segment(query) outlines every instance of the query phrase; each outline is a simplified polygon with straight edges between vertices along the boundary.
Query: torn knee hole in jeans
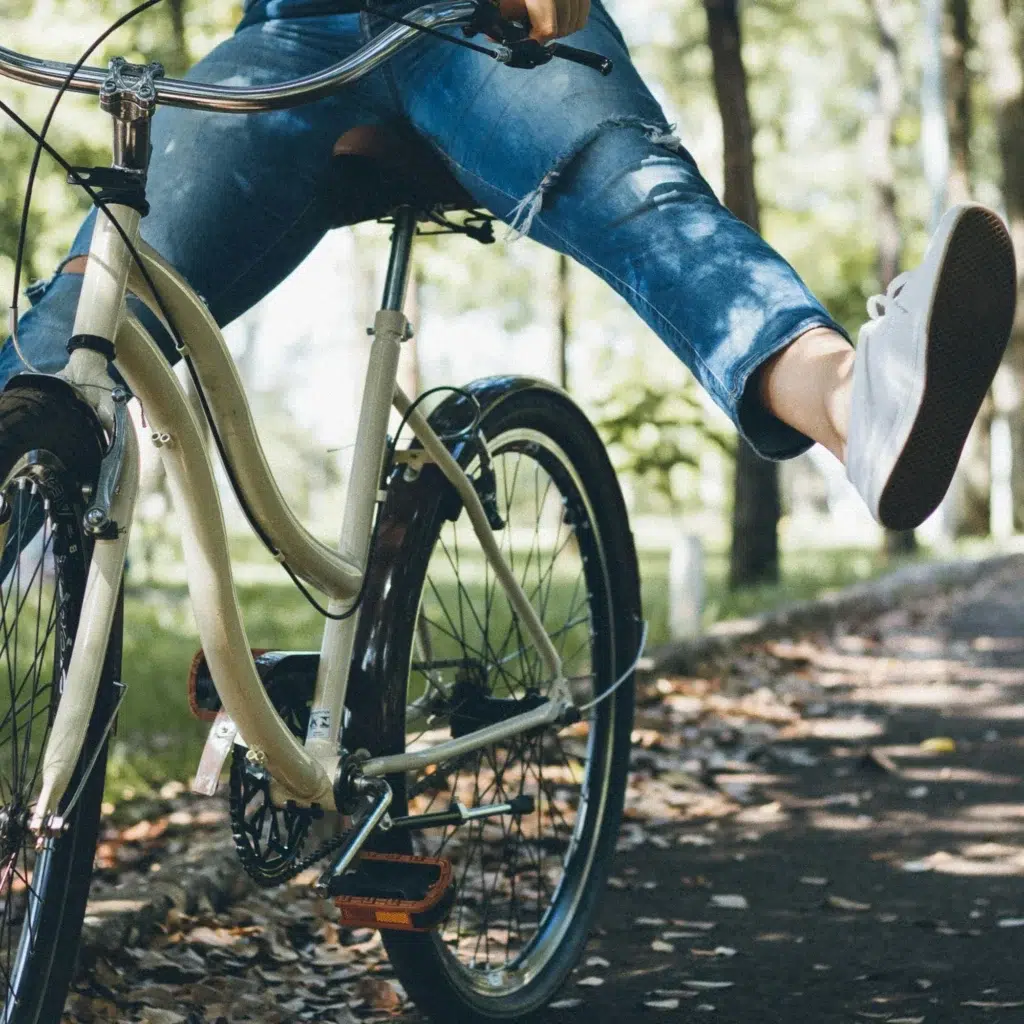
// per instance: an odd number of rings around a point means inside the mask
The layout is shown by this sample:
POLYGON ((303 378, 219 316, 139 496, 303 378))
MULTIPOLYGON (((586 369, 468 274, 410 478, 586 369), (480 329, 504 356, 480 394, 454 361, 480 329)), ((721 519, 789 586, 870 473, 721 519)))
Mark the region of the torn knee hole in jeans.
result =
POLYGON ((545 197, 559 181, 571 163, 599 137, 607 131, 622 128, 641 129, 651 143, 664 148, 675 155, 680 155, 685 151, 682 142, 674 132, 674 125, 652 123, 639 117, 623 117, 609 119, 599 123, 557 158, 553 167, 543 178, 537 187, 525 196, 509 214, 508 240, 515 241, 529 233, 535 220, 543 208, 545 197))
POLYGON ((48 278, 34 280, 25 286, 25 294, 32 306, 36 305, 46 294, 61 275, 67 273, 84 273, 85 267, 88 257, 83 255, 73 255, 67 257, 59 263, 53 274, 48 278))

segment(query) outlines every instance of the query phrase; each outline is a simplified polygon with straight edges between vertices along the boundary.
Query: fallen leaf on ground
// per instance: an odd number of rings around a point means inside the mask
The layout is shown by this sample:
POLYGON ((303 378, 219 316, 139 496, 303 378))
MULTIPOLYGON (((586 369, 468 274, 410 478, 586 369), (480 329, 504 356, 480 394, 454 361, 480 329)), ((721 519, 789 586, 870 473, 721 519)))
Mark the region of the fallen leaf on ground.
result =
POLYGON ((742 910, 748 909, 749 905, 748 901, 744 896, 735 894, 716 894, 711 896, 711 903, 719 908, 742 910))
POLYGON ((836 909, 852 911, 866 911, 871 909, 871 904, 863 903, 835 895, 829 895, 826 901, 828 905, 836 909))
POLYGON ((549 1004, 548 1009, 553 1010, 558 1010, 573 1009, 583 1005, 583 1000, 578 998, 569 998, 554 1002, 549 1004))
POLYGON ((686 834, 679 836, 677 842, 681 845, 690 845, 700 847, 710 846, 714 844, 714 840, 707 836, 699 834, 686 834))
POLYGON ((222 947, 229 947, 238 942, 241 936, 226 929, 220 928, 215 929, 205 926, 200 926, 191 930, 184 938, 187 943, 207 946, 222 947))
POLYGON ((593 967, 607 968, 611 966, 608 960, 600 956, 590 956, 586 962, 586 966, 593 967))
POLYGON ((588 976, 578 980, 577 985, 584 987, 597 987, 602 986, 606 980, 598 976, 588 976))
POLYGON ((648 1008, 662 1010, 674 1010, 679 1008, 680 1000, 676 998, 669 998, 671 999, 651 1000, 644 1001, 644 1006, 648 1008))
POLYGON ((911 873, 922 873, 930 871, 934 869, 933 864, 927 860, 906 861, 902 866, 904 871, 911 873))
POLYGON ((674 952, 675 946, 672 944, 659 939, 654 939, 651 944, 651 949, 656 952, 665 953, 669 953, 674 952))
POLYGON ((968 1007, 991 1009, 1003 1009, 1024 1007, 1024 1001, 990 1001, 970 1000, 962 1003, 961 1005, 968 1007))
POLYGON ((184 1015, 168 1009, 158 1009, 148 1008, 141 1011, 141 1018, 142 1024, 182 1024, 187 1020, 184 1015))
POLYGON ((366 1001, 373 1009, 390 1011, 398 1009, 401 1005, 402 1001, 395 989, 386 980, 369 977, 363 977, 355 984, 355 992, 358 997, 366 1001))
POLYGON ((733 987, 735 982, 729 981, 684 980, 683 984, 691 988, 699 990, 715 990, 733 987))

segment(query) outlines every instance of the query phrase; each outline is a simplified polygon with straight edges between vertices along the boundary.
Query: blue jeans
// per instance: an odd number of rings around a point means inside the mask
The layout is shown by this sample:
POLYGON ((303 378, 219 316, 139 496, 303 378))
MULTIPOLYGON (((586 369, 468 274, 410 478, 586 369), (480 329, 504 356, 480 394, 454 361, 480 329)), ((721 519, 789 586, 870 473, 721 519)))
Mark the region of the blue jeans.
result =
MULTIPOLYGON (((600 0, 595 0, 591 22, 568 42, 615 59, 611 77, 559 60, 533 72, 508 69, 481 55, 425 36, 367 77, 335 96, 292 110, 242 116, 161 109, 155 118, 148 194, 152 209, 141 235, 183 273, 223 325, 245 312, 291 272, 331 227, 363 218, 361 199, 331 155, 334 140, 354 125, 405 121, 431 143, 477 202, 520 231, 586 265, 620 293, 687 366, 758 451, 771 459, 795 456, 810 446, 810 440, 769 414, 748 382, 765 360, 811 327, 840 329, 786 261, 720 204, 632 64, 621 35, 600 0)), ((276 82, 308 74, 349 55, 389 24, 373 14, 324 14, 325 0, 251 0, 238 30, 188 73, 192 80, 239 85, 276 82)), ((43 370, 62 367, 81 277, 61 273, 29 290, 33 304, 19 329, 27 357, 43 370)), ((10 343, 0 353, 0 383, 21 367, 10 343)), ((87 253, 95 210, 78 233, 69 256, 87 253)), ((172 358, 170 342, 149 317, 155 335, 172 358)))

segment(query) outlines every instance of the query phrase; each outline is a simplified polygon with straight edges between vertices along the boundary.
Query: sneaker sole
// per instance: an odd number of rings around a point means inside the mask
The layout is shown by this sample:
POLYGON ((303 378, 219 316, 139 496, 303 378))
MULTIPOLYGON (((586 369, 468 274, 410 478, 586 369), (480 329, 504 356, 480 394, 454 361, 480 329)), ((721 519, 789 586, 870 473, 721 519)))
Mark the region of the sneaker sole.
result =
POLYGON ((888 528, 901 531, 916 528, 936 509, 947 492, 971 428, 1002 359, 1010 337, 1016 302, 1016 269, 1012 243, 1001 218, 987 210, 970 207, 952 230, 936 285, 928 327, 924 389, 913 426, 879 499, 879 521, 888 528))

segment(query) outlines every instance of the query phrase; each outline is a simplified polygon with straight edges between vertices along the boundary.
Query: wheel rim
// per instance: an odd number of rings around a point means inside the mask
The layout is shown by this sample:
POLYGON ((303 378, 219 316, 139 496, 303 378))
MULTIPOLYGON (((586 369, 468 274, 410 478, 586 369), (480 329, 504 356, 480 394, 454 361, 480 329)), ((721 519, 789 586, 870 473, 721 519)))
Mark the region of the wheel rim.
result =
POLYGON ((58 698, 56 683, 66 654, 64 613, 69 595, 62 585, 57 563, 65 551, 66 539, 52 512, 51 497, 64 493, 57 475, 63 471, 55 458, 44 452, 34 452, 19 462, 0 488, 4 535, 0 560, 0 989, 3 995, 3 1021, 9 1020, 26 983, 35 983, 29 963, 42 917, 47 876, 53 865, 56 845, 50 840, 39 852, 27 824, 41 784, 42 758, 58 698))
MULTIPOLYGON (((434 939, 453 977, 483 998, 505 997, 525 987, 545 968, 561 945, 588 878, 606 807, 614 702, 608 701, 589 712, 576 727, 515 738, 468 756, 456 764, 408 776, 406 786, 412 815, 442 809, 454 799, 468 806, 502 802, 524 794, 535 798, 531 815, 485 819, 455 828, 413 834, 415 852, 451 858, 458 888, 453 911, 434 939)), ((560 654, 578 705, 607 687, 614 653, 609 578, 596 519, 579 477, 565 451, 544 434, 527 428, 505 431, 489 443, 496 479, 497 505, 507 525, 497 535, 502 550, 560 654)), ((408 683, 406 745, 409 750, 445 739, 495 711, 494 699, 520 702, 550 692, 551 680, 481 551, 466 514, 443 526, 429 564, 421 599, 408 683)))

